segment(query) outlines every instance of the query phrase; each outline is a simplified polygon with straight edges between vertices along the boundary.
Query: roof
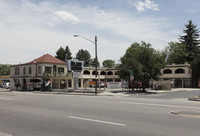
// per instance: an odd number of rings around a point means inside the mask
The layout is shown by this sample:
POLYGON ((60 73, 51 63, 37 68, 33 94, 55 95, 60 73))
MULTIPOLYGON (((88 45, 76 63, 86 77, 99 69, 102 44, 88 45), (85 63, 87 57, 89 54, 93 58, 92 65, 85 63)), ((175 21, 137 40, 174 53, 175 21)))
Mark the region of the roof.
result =
POLYGON ((42 63, 46 63, 57 64, 65 64, 67 63, 63 61, 52 56, 48 54, 46 54, 42 56, 36 59, 35 59, 32 61, 26 64, 42 63))

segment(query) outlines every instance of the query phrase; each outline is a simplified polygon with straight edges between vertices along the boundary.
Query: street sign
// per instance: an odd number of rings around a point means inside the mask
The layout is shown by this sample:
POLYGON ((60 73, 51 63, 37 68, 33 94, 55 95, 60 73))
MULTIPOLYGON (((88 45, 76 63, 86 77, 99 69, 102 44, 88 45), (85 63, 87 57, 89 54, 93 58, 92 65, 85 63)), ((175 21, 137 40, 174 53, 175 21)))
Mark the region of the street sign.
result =
POLYGON ((133 75, 134 74, 134 70, 129 70, 130 75, 133 75))
POLYGON ((132 74, 130 77, 130 81, 134 80, 134 76, 132 74))
POLYGON ((83 69, 84 61, 79 61, 78 59, 74 59, 72 60, 67 60, 67 63, 68 71, 82 71, 83 69))

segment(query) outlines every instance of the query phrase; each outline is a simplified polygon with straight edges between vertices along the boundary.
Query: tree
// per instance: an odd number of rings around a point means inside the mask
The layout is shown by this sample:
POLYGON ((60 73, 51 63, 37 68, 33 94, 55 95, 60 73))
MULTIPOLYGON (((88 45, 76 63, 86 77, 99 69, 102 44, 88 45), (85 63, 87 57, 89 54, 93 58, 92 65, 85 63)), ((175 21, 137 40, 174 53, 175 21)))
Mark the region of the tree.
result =
POLYGON ((165 67, 165 55, 163 52, 157 51, 152 48, 151 49, 151 44, 143 42, 140 43, 142 44, 136 43, 132 44, 126 51, 125 55, 120 59, 121 63, 119 66, 119 69, 121 69, 118 73, 119 76, 123 79, 128 79, 130 75, 129 70, 133 70, 134 72, 134 78, 139 81, 143 82, 144 87, 145 86, 148 86, 150 79, 156 80, 161 73, 160 74, 160 69, 165 67))
POLYGON ((90 53, 86 50, 81 49, 81 50, 78 51, 76 55, 76 59, 78 59, 85 62, 84 65, 84 67, 88 67, 91 66, 91 57, 90 53))
POLYGON ((173 64, 171 63, 180 64, 184 64, 187 60, 186 61, 187 53, 186 54, 185 49, 186 45, 182 43, 174 42, 170 42, 169 44, 168 42, 168 47, 166 47, 164 52, 166 53, 166 60, 167 64, 173 64))
POLYGON ((71 52, 68 46, 66 46, 65 51, 65 56, 66 54, 65 59, 67 60, 71 60, 72 59, 71 52))
POLYGON ((193 24, 191 20, 190 20, 187 22, 189 23, 184 26, 187 28, 182 31, 186 34, 182 36, 180 36, 180 42, 186 45, 185 50, 187 54, 187 57, 186 58, 188 63, 191 63, 192 59, 193 61, 194 56, 196 53, 196 49, 199 44, 200 44, 199 35, 199 30, 198 30, 196 25, 193 24))
POLYGON ((10 73, 10 65, 6 65, 0 64, 0 76, 3 75, 9 75, 10 73))
POLYGON ((56 52, 56 56, 55 57, 63 61, 65 61, 66 55, 64 48, 61 46, 60 47, 56 52))
POLYGON ((199 47, 196 51, 196 54, 192 62, 191 61, 192 75, 193 87, 198 87, 198 81, 200 77, 200 70, 199 72, 200 66, 200 51, 199 47))
MULTIPOLYGON (((92 59, 91 65, 92 67, 96 67, 96 58, 92 59)), ((100 67, 100 64, 97 58, 97 67, 100 67)))
POLYGON ((108 60, 104 60, 102 64, 104 68, 105 67, 111 68, 115 67, 115 61, 114 60, 106 59, 108 60))

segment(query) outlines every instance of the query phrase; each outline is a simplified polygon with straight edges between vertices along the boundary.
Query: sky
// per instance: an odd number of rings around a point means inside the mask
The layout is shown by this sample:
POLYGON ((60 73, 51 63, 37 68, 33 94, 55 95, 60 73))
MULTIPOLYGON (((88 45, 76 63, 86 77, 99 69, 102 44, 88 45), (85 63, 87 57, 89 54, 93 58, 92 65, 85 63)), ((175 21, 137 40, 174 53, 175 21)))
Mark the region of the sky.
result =
POLYGON ((151 44, 154 49, 159 50, 163 49, 172 41, 178 41, 179 36, 183 34, 184 25, 191 19, 198 29, 200 25, 199 11, 200 4, 199 0, 118 0, 0 0, 0 64, 17 64, 29 62, 47 53, 55 57, 57 50, 62 46, 64 49, 67 45, 72 52, 72 56, 75 57, 77 52, 81 49, 88 50, 93 59, 95 56, 95 46, 93 42, 97 35, 97 48, 98 60, 101 62, 107 59, 111 59, 118 63, 120 59, 125 53, 127 48, 135 42, 139 42, 144 41, 151 44), (81 37, 74 37, 75 33, 91 40, 91 42, 81 37))

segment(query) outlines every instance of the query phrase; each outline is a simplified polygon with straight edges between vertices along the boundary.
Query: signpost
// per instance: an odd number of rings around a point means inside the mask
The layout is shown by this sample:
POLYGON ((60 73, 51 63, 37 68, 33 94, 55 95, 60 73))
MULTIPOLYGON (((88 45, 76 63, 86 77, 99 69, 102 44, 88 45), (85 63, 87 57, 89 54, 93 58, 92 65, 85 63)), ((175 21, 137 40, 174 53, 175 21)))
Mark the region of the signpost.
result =
POLYGON ((79 77, 81 76, 80 73, 83 69, 84 61, 80 61, 80 60, 73 58, 75 59, 69 60, 67 60, 67 65, 68 71, 71 71, 69 72, 73 71, 74 83, 74 90, 77 90, 79 86, 79 77))

